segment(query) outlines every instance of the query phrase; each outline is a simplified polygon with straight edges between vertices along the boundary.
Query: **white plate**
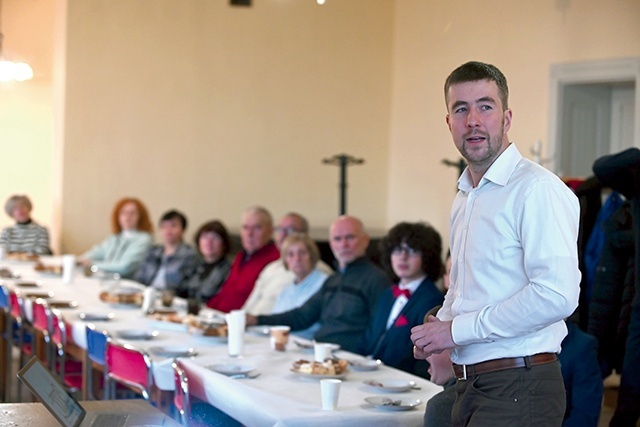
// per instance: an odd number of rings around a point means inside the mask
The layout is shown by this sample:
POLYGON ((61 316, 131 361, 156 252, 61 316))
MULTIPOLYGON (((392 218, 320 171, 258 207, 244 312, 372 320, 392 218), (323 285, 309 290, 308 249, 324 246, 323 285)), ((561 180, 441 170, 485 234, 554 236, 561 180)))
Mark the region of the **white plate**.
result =
POLYGON ((349 360, 349 366, 355 371, 374 371, 378 369, 382 365, 382 361, 378 359, 362 359, 360 360, 349 360))
POLYGON ((378 409, 389 411, 403 411, 410 410, 422 404, 421 399, 406 398, 392 399, 394 398, 383 396, 371 396, 364 399, 366 402, 378 409))
POLYGON ((136 302, 129 303, 117 302, 107 302, 107 306, 114 308, 114 309, 129 310, 133 309, 138 310, 140 309, 141 305, 136 302))
POLYGON ((23 282, 18 282, 14 285, 17 287, 22 288, 36 288, 41 286, 41 284, 37 282, 33 281, 27 281, 23 282))
POLYGON ((217 324, 221 325, 226 324, 226 321, 224 316, 219 314, 213 313, 201 313, 196 316, 197 320, 203 323, 208 324, 217 324))
POLYGON ((228 375, 247 374, 255 369, 255 367, 250 365, 228 364, 215 364, 206 367, 209 369, 224 375, 228 375))
POLYGON ((121 330, 116 333, 119 338, 127 340, 150 340, 158 335, 158 331, 138 330, 121 330))
POLYGON ((194 349, 189 347, 175 346, 153 346, 148 349, 149 352, 157 356, 162 357, 187 357, 194 356, 196 353, 194 349))
POLYGON ((115 295, 130 295, 137 294, 142 292, 142 290, 136 287, 128 286, 121 286, 112 290, 111 293, 115 295))
POLYGON ((348 372, 346 371, 340 374, 333 375, 323 374, 313 374, 300 372, 293 369, 290 370, 293 374, 302 378, 314 379, 318 380, 325 379, 344 379, 347 375, 348 372))
POLYGON ((204 335, 204 331, 198 328, 188 328, 188 332, 192 337, 208 342, 223 343, 227 343, 228 339, 228 336, 214 335, 204 335))
POLYGON ((115 314, 111 312, 109 313, 87 313, 83 312, 78 314, 78 316, 81 320, 86 321, 107 321, 112 320, 115 316, 115 314))
POLYGON ((250 326, 246 328, 246 332, 253 335, 262 336, 269 336, 270 334, 270 326, 258 325, 256 326, 250 326))
POLYGON ((79 305, 77 301, 67 300, 48 300, 48 306, 51 308, 63 309, 66 308, 75 308, 79 305))
MULTIPOLYGON (((315 342, 313 341, 303 339, 299 338, 294 338, 293 341, 295 345, 304 350, 314 351, 314 346, 315 342)), ((320 344, 326 344, 330 347, 332 352, 336 351, 340 349, 340 345, 332 343, 323 343, 317 342, 320 344)))
POLYGON ((388 392, 403 392, 411 390, 415 385, 415 383, 411 381, 399 380, 384 380, 380 381, 374 380, 368 380, 363 383, 376 389, 388 392))
POLYGON ((40 298, 46 299, 53 298, 54 296, 54 292, 52 291, 25 291, 23 294, 21 293, 24 297, 33 299, 40 298))

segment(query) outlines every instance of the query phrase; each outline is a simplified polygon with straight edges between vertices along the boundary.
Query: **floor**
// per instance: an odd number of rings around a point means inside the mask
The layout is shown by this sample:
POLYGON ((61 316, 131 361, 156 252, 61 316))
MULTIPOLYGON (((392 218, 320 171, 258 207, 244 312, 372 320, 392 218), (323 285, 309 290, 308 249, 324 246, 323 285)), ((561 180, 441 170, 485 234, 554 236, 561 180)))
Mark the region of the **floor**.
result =
POLYGON ((599 427, 607 427, 615 410, 615 407, 617 399, 617 386, 607 386, 606 381, 605 383, 603 405, 600 417, 599 423, 599 427))

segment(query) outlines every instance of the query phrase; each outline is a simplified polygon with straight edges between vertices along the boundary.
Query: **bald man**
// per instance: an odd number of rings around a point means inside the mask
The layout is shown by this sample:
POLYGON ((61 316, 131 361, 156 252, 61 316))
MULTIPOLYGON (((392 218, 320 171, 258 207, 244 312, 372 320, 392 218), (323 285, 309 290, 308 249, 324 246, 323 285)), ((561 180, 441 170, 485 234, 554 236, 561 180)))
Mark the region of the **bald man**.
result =
POLYGON ((337 262, 337 272, 328 278, 322 288, 301 307, 284 313, 265 316, 247 316, 247 324, 276 325, 289 325, 293 331, 305 329, 319 321, 321 326, 314 336, 315 341, 337 343, 345 350, 353 351, 357 348, 362 335, 368 325, 373 314, 376 302, 381 294, 390 284, 390 280, 386 274, 364 256, 369 242, 369 237, 359 219, 351 216, 341 216, 332 223, 330 230, 330 245, 337 262))

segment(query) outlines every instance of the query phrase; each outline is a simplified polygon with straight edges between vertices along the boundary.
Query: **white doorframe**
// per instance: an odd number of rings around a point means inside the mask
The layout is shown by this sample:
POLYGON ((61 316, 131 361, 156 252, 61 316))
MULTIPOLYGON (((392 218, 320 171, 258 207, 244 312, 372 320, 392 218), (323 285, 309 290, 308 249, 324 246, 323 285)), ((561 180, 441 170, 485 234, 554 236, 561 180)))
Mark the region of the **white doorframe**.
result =
POLYGON ((562 109, 564 86, 572 84, 607 83, 633 82, 635 86, 634 121, 633 141, 635 146, 640 148, 640 58, 624 58, 626 59, 603 60, 564 64, 555 64, 551 66, 549 112, 549 123, 548 168, 559 174, 561 130, 560 124, 562 109))

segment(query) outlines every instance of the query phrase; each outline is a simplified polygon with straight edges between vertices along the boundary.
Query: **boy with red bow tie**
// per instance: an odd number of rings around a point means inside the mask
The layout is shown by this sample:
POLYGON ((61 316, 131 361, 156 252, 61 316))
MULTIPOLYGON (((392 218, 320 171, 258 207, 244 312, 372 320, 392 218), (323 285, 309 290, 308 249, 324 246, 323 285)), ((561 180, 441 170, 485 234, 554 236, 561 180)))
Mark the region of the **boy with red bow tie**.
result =
POLYGON ((384 263, 388 270, 398 279, 398 283, 384 292, 380 297, 372 319, 366 331, 359 349, 359 353, 379 359, 387 365, 422 376, 427 376, 428 364, 413 357, 413 344, 410 339, 411 328, 422 323, 425 313, 435 306, 443 303, 443 294, 436 288, 435 283, 442 275, 443 267, 441 258, 442 244, 440 235, 433 227, 419 223, 400 223, 393 227, 381 243, 384 263))

